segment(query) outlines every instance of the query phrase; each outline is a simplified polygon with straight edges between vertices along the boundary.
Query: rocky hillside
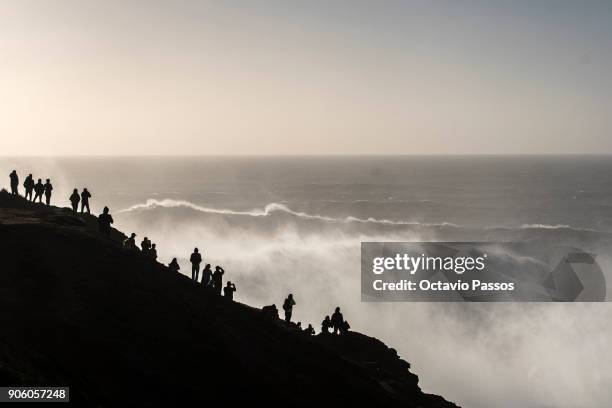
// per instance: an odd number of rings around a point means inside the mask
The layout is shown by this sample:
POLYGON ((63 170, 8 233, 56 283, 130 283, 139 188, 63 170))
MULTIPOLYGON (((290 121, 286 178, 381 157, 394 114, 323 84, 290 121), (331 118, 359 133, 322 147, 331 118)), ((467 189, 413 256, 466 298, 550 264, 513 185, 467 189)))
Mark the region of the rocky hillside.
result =
POLYGON ((0 244, 2 259, 0 274, 0 385, 69 385, 71 390, 71 401, 77 405, 96 406, 134 405, 201 406, 207 403, 251 403, 285 407, 357 404, 361 406, 456 407, 439 396, 425 394, 418 388, 418 377, 409 372, 409 364, 378 340, 353 332, 346 336, 307 336, 277 319, 265 319, 260 310, 209 294, 186 277, 169 272, 166 267, 137 253, 125 252, 120 245, 123 234, 114 230, 111 239, 98 234, 96 217, 74 214, 68 209, 32 204, 2 192, 0 196, 0 244))

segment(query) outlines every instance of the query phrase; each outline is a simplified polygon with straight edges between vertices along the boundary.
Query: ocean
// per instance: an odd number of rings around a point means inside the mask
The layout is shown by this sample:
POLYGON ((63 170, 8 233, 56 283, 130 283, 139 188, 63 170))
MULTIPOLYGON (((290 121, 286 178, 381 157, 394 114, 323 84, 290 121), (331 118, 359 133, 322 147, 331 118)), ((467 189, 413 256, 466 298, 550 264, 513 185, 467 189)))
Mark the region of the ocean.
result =
POLYGON ((8 173, 15 167, 22 181, 30 171, 37 178, 51 178, 55 188, 52 203, 68 207, 71 189, 87 187, 92 194, 92 211, 98 214, 105 205, 111 209, 117 229, 149 237, 157 246, 160 261, 166 263, 176 256, 185 274, 190 274, 188 257, 196 245, 203 253, 204 262, 225 267, 225 278, 237 284, 236 300, 258 307, 274 303, 279 307, 287 293, 295 294, 294 318, 319 330, 321 321, 339 305, 353 329, 382 339, 412 365, 424 391, 439 393, 465 407, 543 407, 608 406, 612 398, 612 359, 608 351, 612 345, 612 308, 609 303, 563 304, 493 304, 361 303, 360 298, 360 241, 508 241, 534 243, 551 242, 573 246, 594 254, 609 283, 612 264, 612 158, 607 156, 489 156, 203 157, 158 157, 0 158, 8 187, 8 173))

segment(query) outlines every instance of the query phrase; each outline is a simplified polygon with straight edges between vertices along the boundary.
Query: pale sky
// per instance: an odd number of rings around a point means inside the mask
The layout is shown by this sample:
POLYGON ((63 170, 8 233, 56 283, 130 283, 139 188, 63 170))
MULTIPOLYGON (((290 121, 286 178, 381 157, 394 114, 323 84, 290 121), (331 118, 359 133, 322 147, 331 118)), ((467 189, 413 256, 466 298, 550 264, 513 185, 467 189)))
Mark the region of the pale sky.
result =
POLYGON ((481 154, 612 153, 612 2, 608 1, 312 1, 172 1, 0 0, 0 155, 92 155, 187 154, 481 154))

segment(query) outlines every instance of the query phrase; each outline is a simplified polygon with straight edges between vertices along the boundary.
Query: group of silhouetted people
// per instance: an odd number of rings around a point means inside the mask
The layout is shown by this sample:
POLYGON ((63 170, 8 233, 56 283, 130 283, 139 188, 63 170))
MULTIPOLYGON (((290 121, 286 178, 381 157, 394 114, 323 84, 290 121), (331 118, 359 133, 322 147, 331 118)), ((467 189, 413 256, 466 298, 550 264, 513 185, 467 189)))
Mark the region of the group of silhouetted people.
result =
MULTIPOLYGON (((331 334, 330 330, 333 330, 333 334, 337 334, 344 335, 348 333, 350 326, 348 322, 344 318, 339 307, 336 308, 330 319, 330 316, 326 316, 322 323, 321 333, 325 335, 331 334)), ((284 313, 284 321, 290 325, 293 311, 293 308, 296 304, 293 294, 289 294, 285 299, 282 306, 284 313)), ((278 310, 274 304, 262 307, 262 313, 264 317, 271 318, 278 318, 278 310)), ((297 322, 295 326, 297 330, 301 331, 307 335, 315 335, 315 330, 310 323, 306 329, 302 328, 301 322, 297 322)))
MULTIPOLYGON (((25 199, 29 201, 42 203, 43 196, 44 196, 46 205, 50 205, 52 195, 53 187, 50 179, 46 179, 44 185, 40 177, 35 184, 32 174, 29 174, 24 181, 23 186, 25 190, 25 199)), ((90 212, 89 201, 91 194, 85 187, 82 192, 79 194, 77 189, 74 189, 72 194, 69 198, 73 211, 77 213, 79 202, 81 205, 81 214, 86 210, 89 214, 90 212)), ((11 194, 19 197, 19 177, 15 169, 9 175, 10 178, 11 194)))
MULTIPOLYGON (((35 184, 32 174, 29 174, 26 178, 23 184, 25 191, 25 198, 29 201, 42 203, 42 199, 44 194, 46 204, 50 205, 53 188, 49 178, 43 185, 42 180, 40 177, 35 184)), ((9 174, 11 193, 12 195, 19 196, 19 177, 15 169, 9 174)))
POLYGON ((90 193, 87 188, 84 188, 80 195, 75 187, 72 194, 69 198, 73 211, 76 212, 78 211, 79 202, 81 205, 80 211, 82 214, 86 208, 88 215, 90 212, 89 199, 92 197, 90 193))
POLYGON ((333 329, 333 334, 339 334, 343 335, 349 332, 350 327, 349 323, 344 318, 341 312, 339 307, 336 307, 335 311, 330 318, 329 316, 326 316, 322 323, 321 333, 325 335, 326 334, 330 334, 330 329, 333 329))
MULTIPOLYGON (((201 281, 200 282, 204 288, 212 290, 214 294, 222 295, 231 300, 233 299, 233 295, 236 290, 236 286, 232 282, 228 281, 226 286, 223 288, 223 277, 225 270, 220 266, 216 266, 214 272, 212 270, 210 264, 206 264, 202 271, 201 281)), ((191 255, 189 259, 192 266, 191 277, 194 282, 198 282, 200 277, 200 266, 203 260, 202 256, 198 248, 196 247, 191 255)), ((170 265, 172 270, 178 271, 180 267, 174 258, 170 265)))
MULTIPOLYGON (((206 264, 202 272, 200 284, 205 288, 220 296, 222 295, 232 301, 236 288, 235 284, 229 281, 223 288, 223 276, 225 272, 221 266, 216 266, 213 273, 210 264, 206 264)), ((40 179, 35 183, 32 174, 28 174, 23 184, 25 191, 25 200, 42 203, 42 198, 44 194, 46 204, 50 205, 53 187, 49 178, 44 185, 40 179)), ((327 315, 321 324, 321 334, 328 335, 332 329, 334 334, 344 335, 349 331, 350 325, 344 318, 338 306, 331 317, 327 315)), ((76 187, 69 198, 73 212, 78 212, 79 203, 81 204, 80 211, 90 213, 89 200, 92 196, 86 187, 79 193, 76 187)), ((106 236, 110 237, 113 218, 108 207, 104 207, 103 211, 98 218, 99 232, 106 236)), ((198 282, 200 273, 200 266, 203 260, 198 248, 195 248, 189 259, 192 266, 192 273, 191 277, 194 282, 198 282)), ((157 253, 156 244, 152 242, 145 236, 141 244, 141 252, 153 260, 157 260, 157 253)), ((291 323, 293 308, 296 304, 292 293, 283 301, 284 319, 285 323, 291 323)), ((19 197, 19 177, 14 169, 9 175, 10 179, 11 194, 19 197)), ((123 249, 130 251, 139 251, 136 242, 136 234, 133 233, 123 241, 123 249)), ((262 307, 263 316, 278 318, 278 310, 275 305, 262 307)), ((315 331, 310 323, 306 329, 302 329, 301 322, 297 322, 296 328, 307 335, 314 335, 315 331)), ((173 258, 168 267, 169 271, 178 273, 180 269, 177 258, 173 258)))

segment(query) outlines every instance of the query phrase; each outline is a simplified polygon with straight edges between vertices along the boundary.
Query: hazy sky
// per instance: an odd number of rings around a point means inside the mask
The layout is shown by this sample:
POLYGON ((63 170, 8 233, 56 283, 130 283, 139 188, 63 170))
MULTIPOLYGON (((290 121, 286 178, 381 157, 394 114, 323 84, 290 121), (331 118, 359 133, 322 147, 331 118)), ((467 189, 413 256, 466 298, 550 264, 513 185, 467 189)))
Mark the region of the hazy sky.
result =
POLYGON ((180 154, 547 153, 612 153, 612 2, 608 1, 329 1, 120 1, 0 0, 0 155, 141 154, 180 154))

